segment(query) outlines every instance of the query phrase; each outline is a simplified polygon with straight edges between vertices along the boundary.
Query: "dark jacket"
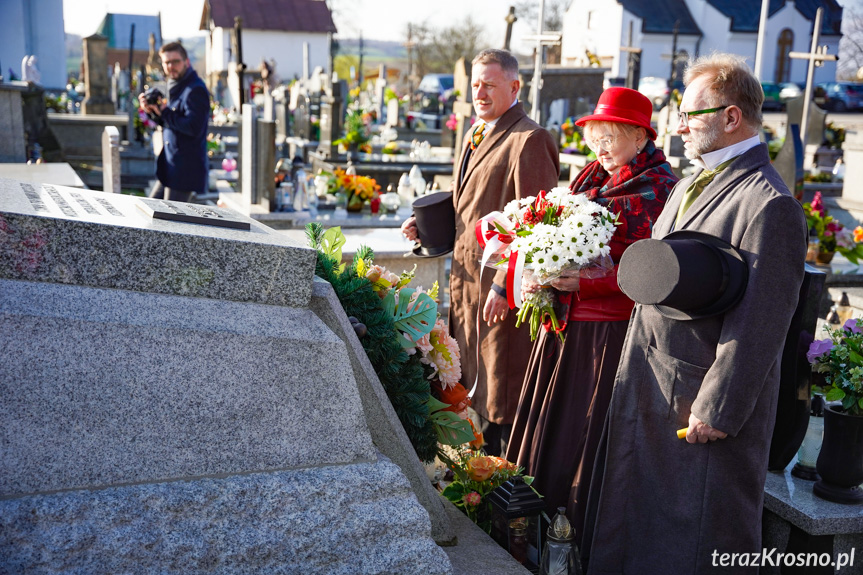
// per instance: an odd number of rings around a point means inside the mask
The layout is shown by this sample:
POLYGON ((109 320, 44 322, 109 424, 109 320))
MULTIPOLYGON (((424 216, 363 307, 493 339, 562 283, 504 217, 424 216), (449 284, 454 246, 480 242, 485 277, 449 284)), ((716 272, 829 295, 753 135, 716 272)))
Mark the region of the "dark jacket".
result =
POLYGON ((166 187, 184 191, 203 192, 208 189, 208 160, 206 142, 206 137, 210 112, 210 95, 204 83, 191 66, 185 75, 170 88, 167 106, 157 118, 163 129, 163 148, 157 160, 157 177, 166 187))

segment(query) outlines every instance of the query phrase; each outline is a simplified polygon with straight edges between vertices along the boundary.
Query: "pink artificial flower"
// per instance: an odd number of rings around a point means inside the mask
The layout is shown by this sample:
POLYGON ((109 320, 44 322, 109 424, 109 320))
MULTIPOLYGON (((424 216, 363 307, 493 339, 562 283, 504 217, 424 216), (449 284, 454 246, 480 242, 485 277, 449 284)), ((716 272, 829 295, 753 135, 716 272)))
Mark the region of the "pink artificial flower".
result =
POLYGON ((810 205, 812 212, 816 212, 823 217, 824 213, 824 209, 821 192, 817 190, 810 205))
POLYGON ((844 330, 849 332, 858 334, 863 333, 863 329, 861 329, 858 319, 852 318, 846 321, 843 326, 844 330))
POLYGON ((478 492, 474 491, 466 494, 463 498, 464 504, 471 506, 478 506, 481 502, 481 497, 478 492))
POLYGON ((456 115, 454 113, 450 115, 450 116, 446 123, 447 128, 451 130, 455 130, 457 128, 457 124, 458 124, 456 115))
POLYGON ((833 346, 833 342, 829 339, 822 340, 816 340, 812 342, 806 355, 808 361, 812 364, 816 363, 817 359, 830 351, 833 346))

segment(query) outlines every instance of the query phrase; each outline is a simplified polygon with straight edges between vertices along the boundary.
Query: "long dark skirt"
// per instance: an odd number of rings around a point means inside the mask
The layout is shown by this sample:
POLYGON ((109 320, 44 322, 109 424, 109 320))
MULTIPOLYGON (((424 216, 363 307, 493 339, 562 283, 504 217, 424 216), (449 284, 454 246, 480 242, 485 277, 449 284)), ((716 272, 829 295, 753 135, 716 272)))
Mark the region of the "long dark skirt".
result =
POLYGON ((542 330, 532 350, 507 453, 507 459, 525 468, 527 474, 535 477, 534 487, 545 497, 547 514, 552 517, 558 507, 567 507, 567 515, 576 531, 577 540, 581 538, 590 483, 596 452, 612 393, 613 384, 625 337, 628 321, 608 322, 572 322, 566 328, 565 341, 562 347, 557 337, 542 330))

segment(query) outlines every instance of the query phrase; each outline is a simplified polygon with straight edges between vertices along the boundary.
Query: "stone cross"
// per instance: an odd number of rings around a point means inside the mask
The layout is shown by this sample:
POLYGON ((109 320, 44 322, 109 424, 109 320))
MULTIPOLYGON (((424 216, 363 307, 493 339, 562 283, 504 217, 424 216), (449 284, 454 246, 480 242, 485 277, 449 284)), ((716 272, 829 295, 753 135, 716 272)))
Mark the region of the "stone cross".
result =
POLYGON ((815 67, 823 65, 823 61, 836 61, 838 56, 826 54, 827 46, 818 47, 818 43, 820 32, 823 13, 823 8, 818 8, 816 12, 815 24, 814 24, 811 48, 810 53, 792 52, 788 53, 790 58, 809 60, 806 85, 804 96, 803 112, 801 122, 801 142, 806 142, 808 122, 810 102, 812 94, 812 85, 815 67))
POLYGON ((632 89, 637 89, 640 78, 640 68, 642 49, 633 47, 633 22, 630 20, 629 27, 628 45, 619 47, 619 51, 628 53, 628 59, 626 79, 626 87, 632 89))
POLYGON ((375 83, 375 108, 377 115, 378 123, 383 123, 383 115, 386 108, 384 102, 387 84, 387 67, 384 63, 379 66, 378 78, 375 83))
POLYGON ((243 63, 242 44, 242 19, 238 16, 234 18, 234 27, 232 39, 234 52, 236 60, 236 73, 238 80, 239 90, 237 104, 238 109, 242 110, 245 99, 244 72, 247 66, 243 63))
POLYGON ((505 18, 507 25, 504 45, 503 49, 509 51, 510 49, 510 44, 513 25, 517 20, 517 18, 515 15, 515 7, 510 5, 509 12, 505 18))
POLYGON ((114 105, 110 98, 110 87, 107 75, 108 66, 107 61, 107 47, 108 37, 96 34, 83 39, 84 76, 86 89, 85 98, 81 106, 81 114, 114 114, 114 105))
POLYGON ((103 191, 111 193, 121 193, 121 187, 120 137, 119 131, 116 126, 105 126, 102 136, 102 154, 103 176, 103 191))

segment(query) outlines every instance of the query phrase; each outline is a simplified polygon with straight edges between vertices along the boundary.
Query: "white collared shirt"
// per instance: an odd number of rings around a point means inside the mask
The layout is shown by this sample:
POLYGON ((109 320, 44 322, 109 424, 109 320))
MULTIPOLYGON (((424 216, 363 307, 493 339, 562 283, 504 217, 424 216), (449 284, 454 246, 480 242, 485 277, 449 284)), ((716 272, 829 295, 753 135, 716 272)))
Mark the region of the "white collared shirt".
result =
POLYGON ((693 164, 697 165, 703 169, 714 169, 725 162, 738 156, 753 148, 761 143, 760 137, 757 135, 750 138, 721 149, 706 153, 699 158, 692 160, 693 164))
MULTIPOLYGON (((477 117, 477 121, 473 125, 471 129, 474 131, 480 127, 481 125, 486 124, 489 126, 489 132, 492 130, 502 115, 488 122, 477 117)), ((507 110, 507 111, 514 106, 519 102, 518 97, 516 99, 507 110)))

